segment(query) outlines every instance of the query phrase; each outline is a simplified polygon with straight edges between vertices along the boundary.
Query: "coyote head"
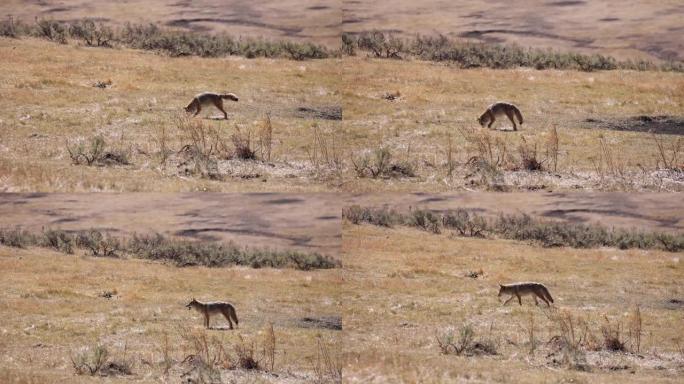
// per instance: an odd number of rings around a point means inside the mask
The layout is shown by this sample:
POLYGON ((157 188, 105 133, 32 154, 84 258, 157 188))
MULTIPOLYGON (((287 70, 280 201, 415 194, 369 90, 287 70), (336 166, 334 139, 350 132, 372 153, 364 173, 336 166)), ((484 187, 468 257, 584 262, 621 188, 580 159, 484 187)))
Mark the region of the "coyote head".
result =
POLYGON ((194 298, 192 298, 192 299, 186 306, 189 310, 193 308, 193 306, 197 305, 200 303, 194 298))
POLYGON ((489 119, 489 117, 487 113, 483 113, 477 120, 478 122, 483 128, 488 123, 489 119))
POLYGON ((504 294, 505 288, 504 286, 500 284, 500 288, 499 290, 498 297, 500 297, 504 294))

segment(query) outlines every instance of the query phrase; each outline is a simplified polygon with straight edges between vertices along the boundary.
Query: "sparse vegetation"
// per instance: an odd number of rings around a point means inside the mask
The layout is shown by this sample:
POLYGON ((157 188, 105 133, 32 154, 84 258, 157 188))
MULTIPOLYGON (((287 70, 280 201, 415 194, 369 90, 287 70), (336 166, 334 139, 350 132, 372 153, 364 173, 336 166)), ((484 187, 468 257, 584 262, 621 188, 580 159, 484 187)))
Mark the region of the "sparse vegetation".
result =
POLYGON ((0 244, 8 246, 25 248, 31 246, 51 248, 71 255, 76 248, 88 250, 93 257, 120 257, 127 255, 138 258, 172 262, 179 267, 201 265, 211 267, 224 267, 234 265, 242 265, 254 268, 293 268, 301 270, 326 269, 340 267, 340 262, 334 258, 316 253, 308 253, 291 250, 276 250, 244 247, 240 247, 233 243, 205 242, 170 239, 159 234, 151 235, 135 235, 127 239, 119 239, 95 229, 69 232, 61 230, 47 229, 40 233, 31 233, 18 228, 0 228, 0 244))
POLYGON ((455 64, 462 68, 486 68, 503 69, 519 67, 528 67, 540 70, 547 69, 556 69, 589 71, 623 69, 640 70, 684 71, 684 65, 678 62, 669 62, 659 65, 646 61, 619 61, 612 57, 596 54, 591 55, 534 48, 525 48, 515 45, 508 45, 464 42, 441 35, 434 36, 420 35, 413 38, 400 38, 378 30, 356 34, 342 34, 343 51, 352 54, 357 50, 368 52, 372 57, 397 59, 415 57, 425 60, 455 64))
POLYGON ((343 363, 340 352, 336 350, 335 346, 325 342, 321 337, 317 337, 317 343, 316 356, 313 363, 313 368, 315 375, 316 383, 321 384, 328 383, 337 384, 341 384, 343 379, 342 368, 343 363))
POLYGON ((333 132, 324 132, 316 123, 312 127, 312 143, 307 149, 309 160, 316 170, 316 173, 319 178, 323 178, 331 174, 339 180, 342 178, 345 165, 340 148, 338 146, 339 136, 333 132))
MULTIPOLYGON (((353 310, 353 326, 347 331, 349 360, 353 362, 345 370, 345 380, 360 382, 382 379, 391 382, 416 379, 422 382, 435 383, 462 379, 488 382, 507 381, 533 383, 556 382, 576 378, 598 383, 622 380, 627 382, 652 381, 675 382, 682 362, 676 331, 682 324, 673 307, 666 307, 664 299, 677 287, 680 278, 679 257, 657 250, 619 252, 603 249, 541 248, 539 243, 519 243, 498 239, 485 240, 475 237, 437 236, 427 239, 424 232, 416 228, 399 228, 390 231, 376 226, 358 226, 345 222, 346 264, 351 271, 344 294, 353 310), (549 286, 555 301, 550 308, 524 300, 522 305, 504 306, 497 296, 498 284, 507 281, 542 281, 549 286), (641 303, 641 309, 630 303, 641 303)), ((434 196, 420 195, 420 201, 434 196)), ((437 199, 436 205, 444 205, 444 201, 437 199)))
POLYGON ((418 228, 433 233, 440 233, 442 229, 453 230, 458 236, 477 237, 495 237, 540 243, 543 247, 554 247, 567 246, 576 248, 614 247, 622 249, 636 248, 641 249, 657 249, 673 252, 684 251, 684 233, 649 232, 611 228, 596 224, 580 224, 541 220, 525 214, 515 215, 499 215, 494 218, 482 216, 463 209, 451 210, 443 213, 419 209, 413 210, 406 214, 386 208, 377 208, 353 206, 343 209, 343 218, 355 224, 366 223, 388 227, 399 224, 418 228))
POLYGON ((11 18, 0 22, 0 36, 16 38, 24 36, 34 36, 64 44, 70 39, 82 41, 86 46, 105 47, 125 47, 162 52, 174 57, 185 56, 217 57, 230 56, 285 58, 296 60, 319 59, 330 57, 332 53, 323 46, 308 42, 278 41, 250 38, 236 38, 227 34, 214 34, 191 32, 162 28, 154 24, 128 24, 119 28, 111 28, 100 22, 89 19, 77 20, 72 22, 58 21, 50 19, 36 19, 35 25, 26 25, 11 18))
POLYGON ((393 160, 392 153, 388 147, 383 147, 373 151, 372 154, 366 152, 356 158, 351 159, 356 175, 361 178, 369 177, 374 179, 379 178, 387 178, 416 177, 413 165, 408 161, 397 161, 393 160))
POLYGON ((497 348, 494 342, 490 340, 475 340, 475 332, 472 326, 468 325, 464 325, 459 328, 457 337, 453 328, 449 328, 442 333, 436 335, 437 344, 442 354, 447 355, 451 354, 468 356, 487 355, 497 355, 497 348))
POLYGON ((87 144, 80 140, 76 145, 71 145, 67 140, 66 147, 67 151, 71 160, 74 165, 102 166, 113 165, 126 165, 130 164, 129 159, 129 155, 127 151, 119 149, 107 149, 107 145, 103 136, 99 135, 89 139, 87 144))
POLYGON ((122 357, 119 359, 113 359, 108 349, 105 345, 99 344, 91 348, 85 348, 80 352, 75 355, 69 356, 74 370, 77 375, 103 376, 109 376, 132 375, 132 362, 126 357, 127 349, 125 345, 122 357))

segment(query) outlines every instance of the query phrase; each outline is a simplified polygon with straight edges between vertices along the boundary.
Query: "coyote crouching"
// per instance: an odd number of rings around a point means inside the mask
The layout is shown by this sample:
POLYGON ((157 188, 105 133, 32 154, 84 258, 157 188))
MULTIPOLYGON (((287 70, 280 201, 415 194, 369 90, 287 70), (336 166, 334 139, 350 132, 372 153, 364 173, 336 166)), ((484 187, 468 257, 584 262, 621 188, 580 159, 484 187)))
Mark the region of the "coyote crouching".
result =
POLYGON ((503 305, 505 305, 513 299, 517 297, 520 305, 522 305, 521 296, 528 295, 533 296, 536 305, 538 305, 537 296, 541 299, 549 306, 550 306, 549 302, 553 303, 554 301, 548 290, 543 284, 534 282, 519 282, 500 286, 498 297, 500 297, 505 294, 510 295, 509 299, 505 301, 503 305))
POLYGON ((489 106, 479 118, 478 121, 483 128, 486 124, 489 129, 495 121, 497 116, 501 116, 505 115, 512 122, 514 131, 518 131, 514 117, 516 117, 520 125, 524 124, 521 112, 515 105, 504 102, 498 102, 489 106))
POLYGON ((196 95, 190 103, 185 107, 185 111, 189 113, 195 111, 193 117, 199 114, 203 106, 213 104, 217 108, 224 114, 224 118, 227 119, 228 117, 226 112, 223 107, 223 99, 228 99, 237 102, 238 98, 235 94, 231 93, 221 94, 208 92, 204 92, 196 95))
POLYGON ((209 325, 210 315, 219 313, 222 314, 228 321, 231 330, 233 326, 231 319, 234 320, 236 327, 238 324, 235 308, 232 304, 225 302, 209 302, 203 303, 193 298, 186 306, 189 310, 194 309, 204 315, 204 323, 206 328, 209 329, 209 325))

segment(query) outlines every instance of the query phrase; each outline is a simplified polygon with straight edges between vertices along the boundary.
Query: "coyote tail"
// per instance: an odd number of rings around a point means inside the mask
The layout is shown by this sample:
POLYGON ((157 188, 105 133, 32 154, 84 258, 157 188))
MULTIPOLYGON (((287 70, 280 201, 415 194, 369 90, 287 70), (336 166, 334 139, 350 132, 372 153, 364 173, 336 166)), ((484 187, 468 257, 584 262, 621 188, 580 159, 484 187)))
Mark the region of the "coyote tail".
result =
POLYGON ((523 118, 521 113, 519 109, 515 106, 513 106, 513 111, 516 116, 518 120, 521 125, 523 124, 523 118))
POLYGON ((223 99, 230 99, 236 101, 238 101, 238 97, 235 94, 231 93, 226 93, 222 94, 219 94, 220 98, 223 99))
MULTIPOLYGON (((545 286, 541 286, 541 289, 542 293, 548 301, 549 300, 552 304, 554 301, 549 291, 545 286)), ((522 122, 521 123, 522 125, 522 122)))

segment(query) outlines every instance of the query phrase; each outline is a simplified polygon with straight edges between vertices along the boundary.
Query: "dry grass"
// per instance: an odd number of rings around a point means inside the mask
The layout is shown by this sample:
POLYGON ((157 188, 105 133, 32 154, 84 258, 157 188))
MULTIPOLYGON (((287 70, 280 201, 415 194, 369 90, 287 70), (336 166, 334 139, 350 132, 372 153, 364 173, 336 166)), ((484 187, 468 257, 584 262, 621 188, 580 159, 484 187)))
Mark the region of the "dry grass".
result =
MULTIPOLYGON (((372 60, 350 57, 299 63, 291 60, 229 58, 225 59, 171 58, 137 51, 79 47, 29 39, 0 39, 1 63, 8 69, 0 93, 8 101, 0 115, 0 190, 9 191, 320 191, 324 190, 363 191, 443 191, 456 189, 507 190, 573 190, 682 191, 681 144, 675 132, 681 118, 683 75, 674 73, 615 71, 588 73, 569 71, 495 70, 462 70, 419 61, 372 60), (198 118, 188 121, 181 109, 195 93, 204 90, 233 91, 241 98, 238 103, 227 103, 229 121, 198 118), (502 99, 519 104, 526 120, 520 132, 481 129, 474 120, 489 103, 502 99), (649 134, 645 129, 664 125, 670 132, 649 134), (340 109, 344 101, 344 121, 340 109)), ((507 121, 498 121, 496 127, 506 128, 507 121)))
POLYGON ((319 376, 311 364, 319 358, 320 339, 328 345, 339 343, 339 332, 298 326, 302 317, 336 313, 339 304, 337 291, 341 278, 339 271, 305 272, 242 268, 178 268, 149 261, 96 258, 80 254, 68 255, 36 248, 17 249, 0 246, 0 270, 13 271, 0 281, 3 338, 0 342, 0 382, 41 382, 47 378, 69 382, 91 382, 90 374, 111 376, 112 382, 179 382, 181 377, 212 377, 218 373, 224 381, 247 382, 310 382, 319 376), (237 330, 229 331, 223 319, 212 317, 213 330, 205 331, 199 314, 183 307, 194 296, 198 298, 228 300, 235 304, 240 322, 237 330), (122 367, 130 370, 130 376, 111 371, 122 367), (260 370, 250 369, 249 358, 259 363, 260 370))
POLYGON ((346 145, 354 149, 386 147, 393 152, 403 153, 409 146, 418 177, 383 183, 376 180, 357 179, 345 185, 348 190, 437 191, 464 189, 527 190, 533 189, 562 190, 576 189, 645 191, 682 190, 681 169, 669 159, 680 158, 676 124, 681 125, 684 75, 675 73, 617 71, 586 73, 573 71, 499 70, 482 69, 464 70, 428 62, 352 58, 344 60, 345 81, 341 83, 345 117, 346 145), (521 108, 525 123, 518 132, 511 132, 510 123, 505 118, 497 120, 492 130, 481 129, 475 120, 489 104, 499 100, 511 101, 521 108), (658 129, 657 116, 666 116, 672 120, 670 130, 658 132, 656 141, 648 131, 649 127, 658 129), (401 100, 388 101, 382 97, 389 91, 400 92, 401 100), (536 164, 525 163, 535 151, 536 164), (486 160, 487 166, 479 162, 473 167, 474 159, 486 160))
POLYGON ((1 39, 0 44, 0 62, 6 75, 0 86, 4 107, 0 113, 0 191, 231 191, 242 190, 305 191, 327 190, 326 180, 318 180, 304 148, 312 139, 311 127, 314 123, 325 129, 332 129, 340 123, 330 120, 314 120, 316 111, 340 105, 337 89, 336 60, 301 62, 286 60, 229 58, 225 59, 171 58, 146 52, 62 45, 34 39, 1 39), (177 159, 184 146, 192 143, 187 124, 178 124, 178 117, 194 94, 205 90, 236 93, 241 99, 238 103, 225 103, 230 120, 206 119, 220 113, 210 107, 197 118, 208 132, 216 132, 232 147, 229 138, 238 131, 258 133, 254 143, 261 141, 258 154, 268 161, 229 160, 217 161, 216 168, 203 173, 218 172, 221 177, 186 176, 177 159), (84 143, 86 154, 89 142, 100 136, 108 147, 130 150, 128 165, 111 165, 100 167, 73 165, 65 144, 68 140, 73 152, 77 143, 84 143), (92 87, 93 82, 111 80, 111 85, 104 88, 92 87), (268 114, 273 129, 270 134, 263 120, 268 114), (302 113, 299 108, 314 112, 302 113))
POLYGON ((684 357, 677 351, 684 325, 680 315, 681 308, 669 301, 684 295, 680 282, 684 275, 680 255, 656 251, 623 251, 612 249, 581 250, 566 248, 544 249, 514 241, 451 237, 449 233, 433 234, 406 228, 387 229, 373 226, 344 224, 344 263, 350 272, 341 292, 345 298, 345 330, 347 334, 347 364, 343 370, 347 382, 521 382, 678 382, 684 368, 684 357), (503 307, 496 297, 499 283, 530 280, 542 282, 548 286, 555 301, 553 308, 535 307, 530 297, 523 298, 523 306, 510 304, 503 307), (606 342, 617 338, 624 343, 626 352, 610 351, 606 342), (442 353, 440 342, 449 354, 442 353), (469 271, 479 271, 474 278, 469 271), (595 343, 588 343, 588 334, 595 343))

